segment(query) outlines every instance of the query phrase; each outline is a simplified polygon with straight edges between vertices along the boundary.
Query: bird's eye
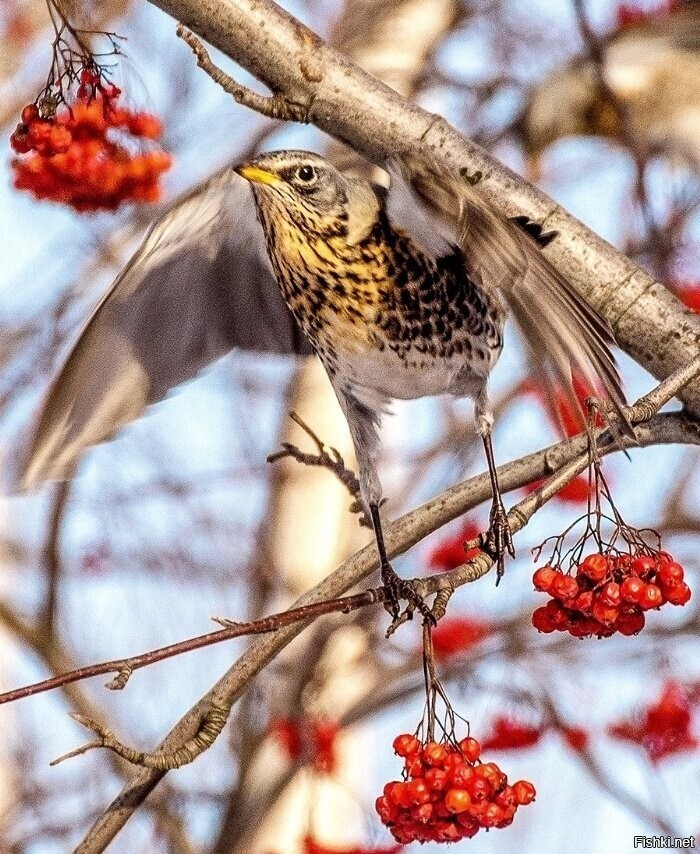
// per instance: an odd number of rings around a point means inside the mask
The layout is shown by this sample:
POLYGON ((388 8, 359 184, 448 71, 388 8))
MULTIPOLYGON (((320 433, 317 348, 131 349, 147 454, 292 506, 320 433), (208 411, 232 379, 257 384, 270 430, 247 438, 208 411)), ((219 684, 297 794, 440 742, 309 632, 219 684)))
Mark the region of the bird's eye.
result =
POLYGON ((317 177, 317 173, 313 166, 306 164, 297 169, 295 177, 300 181, 306 184, 309 184, 315 181, 317 177))

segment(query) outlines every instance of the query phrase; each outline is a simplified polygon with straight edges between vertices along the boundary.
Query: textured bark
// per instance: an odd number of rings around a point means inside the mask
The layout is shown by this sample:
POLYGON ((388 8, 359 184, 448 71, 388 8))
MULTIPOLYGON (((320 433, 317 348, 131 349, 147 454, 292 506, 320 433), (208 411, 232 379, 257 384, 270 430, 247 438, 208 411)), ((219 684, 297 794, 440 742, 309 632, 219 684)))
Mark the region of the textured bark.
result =
MULTIPOLYGON (((664 378, 700 352, 700 318, 684 307, 663 285, 539 191, 450 126, 445 120, 418 107, 363 70, 269 0, 151 0, 228 55, 275 92, 306 109, 309 121, 376 161, 401 151, 428 152, 448 168, 466 167, 471 174, 479 170, 484 176, 476 189, 505 214, 525 214, 561 234, 545 251, 550 259, 609 320, 621 347, 658 379, 664 378)), ((694 381, 680 395, 690 410, 700 417, 700 382, 694 381)))

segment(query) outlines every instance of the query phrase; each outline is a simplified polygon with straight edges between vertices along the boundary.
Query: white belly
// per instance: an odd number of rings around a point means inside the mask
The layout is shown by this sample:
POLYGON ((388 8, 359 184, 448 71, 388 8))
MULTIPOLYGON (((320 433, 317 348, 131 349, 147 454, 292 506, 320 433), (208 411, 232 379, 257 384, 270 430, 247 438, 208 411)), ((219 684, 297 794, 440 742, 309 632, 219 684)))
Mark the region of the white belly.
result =
POLYGON ((389 348, 381 352, 376 350, 369 353, 354 353, 341 359, 336 382, 351 389, 355 397, 368 403, 373 403, 382 398, 410 400, 426 396, 435 396, 450 393, 460 396, 473 396, 483 384, 491 365, 484 365, 481 372, 472 372, 468 362, 462 357, 454 358, 436 358, 416 352, 410 353, 405 359, 401 359, 389 348))

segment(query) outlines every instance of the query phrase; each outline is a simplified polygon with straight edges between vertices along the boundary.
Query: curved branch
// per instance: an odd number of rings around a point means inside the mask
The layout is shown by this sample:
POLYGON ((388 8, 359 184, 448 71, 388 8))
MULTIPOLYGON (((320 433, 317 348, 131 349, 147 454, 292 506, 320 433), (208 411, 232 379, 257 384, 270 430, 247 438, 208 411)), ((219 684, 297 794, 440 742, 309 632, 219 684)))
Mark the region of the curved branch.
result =
MULTIPOLYGON (((258 673, 310 623, 306 621, 281 628, 274 633, 258 638, 213 687, 189 710, 164 739, 158 749, 165 753, 175 751, 199 732, 204 718, 212 707, 230 708, 258 673)), ((399 518, 384 531, 388 555, 394 557, 405 552, 430 533, 470 510, 491 496, 489 474, 482 474, 448 490, 415 510, 399 518)), ((104 849, 165 774, 162 770, 142 768, 95 823, 77 850, 77 854, 93 854, 104 849)), ((565 441, 501 467, 498 472, 500 485, 504 492, 516 489, 534 480, 541 478, 582 457, 587 447, 587 437, 582 436, 572 441, 565 441)), ((340 596, 377 569, 376 546, 368 545, 343 563, 339 568, 297 601, 293 607, 300 607, 340 596)), ((700 425, 677 413, 657 416, 636 429, 638 445, 642 447, 658 444, 700 444, 700 425)), ((609 443, 601 453, 617 450, 619 446, 609 443)), ((453 572, 468 573, 471 563, 453 572)), ((480 573, 483 555, 474 561, 480 573)))

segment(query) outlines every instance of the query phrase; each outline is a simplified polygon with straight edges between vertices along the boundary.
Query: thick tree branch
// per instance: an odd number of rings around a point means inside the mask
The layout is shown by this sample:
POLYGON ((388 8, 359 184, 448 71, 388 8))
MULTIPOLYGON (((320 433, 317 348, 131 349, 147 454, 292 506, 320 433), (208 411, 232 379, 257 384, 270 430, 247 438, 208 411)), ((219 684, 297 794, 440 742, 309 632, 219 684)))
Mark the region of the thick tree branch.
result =
MULTIPOLYGON (((270 0, 150 0, 247 69, 277 95, 290 103, 309 104, 308 120, 379 163, 392 154, 410 152, 417 156, 427 153, 450 170, 466 167, 471 174, 480 171, 484 176, 476 189, 507 215, 524 214, 560 235, 544 250, 548 257, 610 322, 620 345, 657 378, 663 378, 695 357, 700 350, 700 318, 687 309, 653 277, 565 211, 549 197, 526 182, 448 124, 442 117, 429 113, 399 95, 327 45, 320 38, 270 0)), ((700 384, 697 380, 685 388, 681 398, 693 413, 700 416, 700 384)))

